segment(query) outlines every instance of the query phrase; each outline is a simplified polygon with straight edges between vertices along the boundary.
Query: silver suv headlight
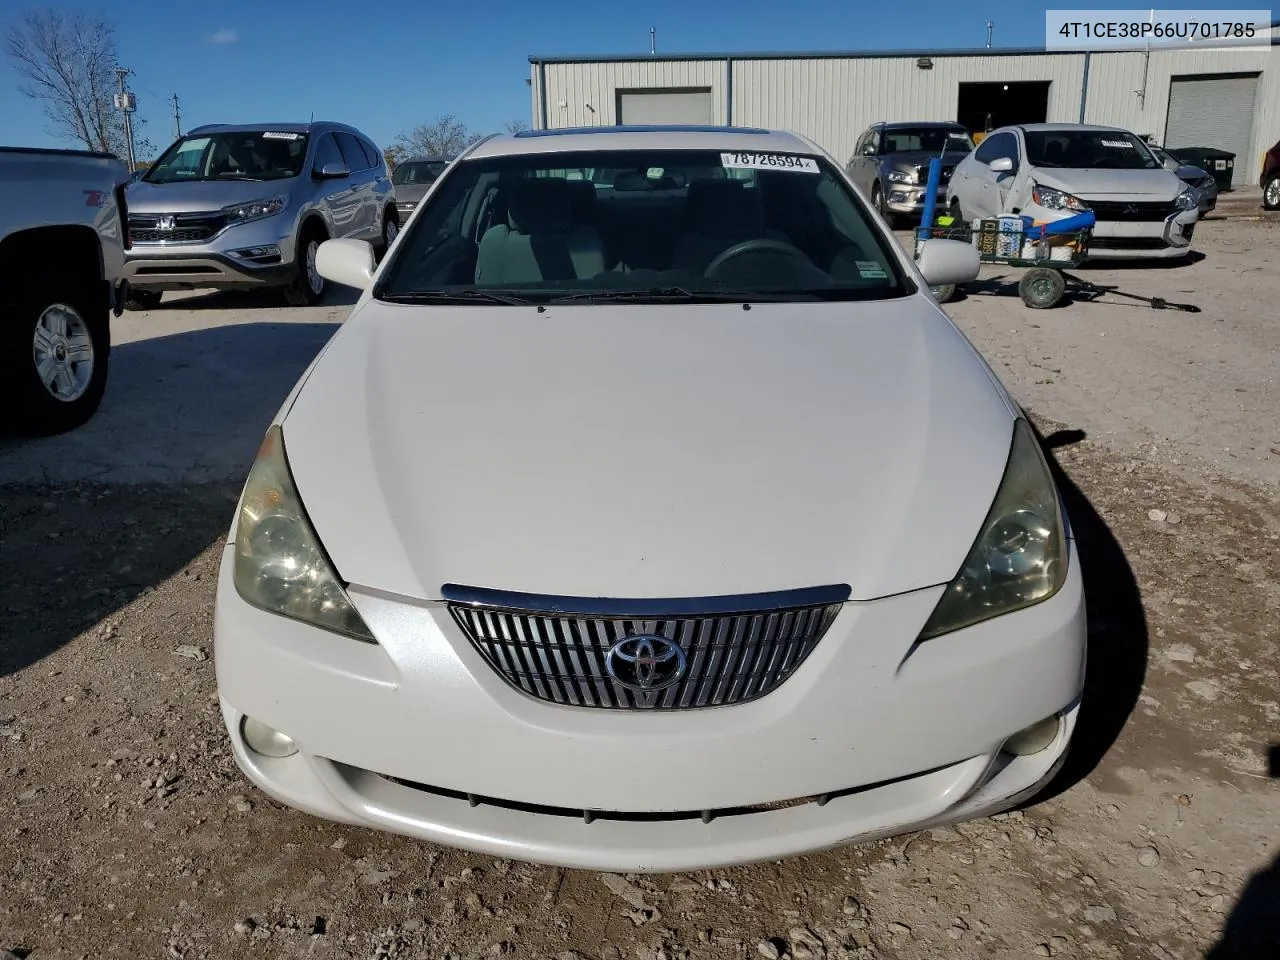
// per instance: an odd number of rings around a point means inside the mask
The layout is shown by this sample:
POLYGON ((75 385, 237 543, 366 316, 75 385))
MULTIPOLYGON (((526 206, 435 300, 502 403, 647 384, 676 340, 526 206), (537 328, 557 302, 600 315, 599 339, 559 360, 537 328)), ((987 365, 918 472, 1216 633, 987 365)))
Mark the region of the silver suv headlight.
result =
POLYGON ((956 578, 948 585, 919 637, 925 640, 1042 602, 1057 593, 1066 578, 1068 553, 1059 498, 1047 464, 1028 421, 1016 420, 1011 450, 1001 484, 976 541, 956 578))
POLYGON ((1032 201, 1046 209, 1061 210, 1088 211, 1087 203, 1079 198, 1063 191, 1032 181, 1032 201))
POLYGON ((1179 194, 1175 199, 1175 207, 1179 210, 1184 211, 1196 208, 1199 202, 1199 191, 1193 187, 1188 187, 1179 194))
POLYGON ((234 581, 238 594, 247 602, 261 609, 368 642, 377 642, 351 602, 310 525, 293 482, 286 459, 280 426, 270 427, 246 482, 237 522, 234 552, 234 581))
POLYGON ((915 173, 896 169, 888 171, 887 178, 890 182, 903 183, 914 183, 916 178, 915 173))
POLYGON ((226 217, 229 224, 235 224, 263 218, 277 214, 283 210, 287 203, 287 197, 283 196, 276 197, 235 204, 225 207, 222 211, 226 217))

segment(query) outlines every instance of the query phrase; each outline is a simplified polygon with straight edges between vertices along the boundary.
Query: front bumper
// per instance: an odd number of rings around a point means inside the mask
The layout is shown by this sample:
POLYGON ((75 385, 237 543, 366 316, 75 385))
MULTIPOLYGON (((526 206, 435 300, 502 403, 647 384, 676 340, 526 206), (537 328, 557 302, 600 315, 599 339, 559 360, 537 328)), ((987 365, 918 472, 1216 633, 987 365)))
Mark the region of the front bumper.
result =
MULTIPOLYGON (((922 215, 926 193, 926 184, 906 184, 886 182, 884 186, 885 203, 888 210, 896 214, 917 216, 922 215)), ((946 208, 948 184, 939 184, 936 201, 939 211, 946 208)))
POLYGON ((292 262, 284 263, 256 264, 220 254, 201 255, 166 252, 149 252, 139 244, 125 264, 124 275, 131 287, 152 290, 169 290, 203 288, 239 288, 248 286, 265 287, 286 285, 294 278, 297 268, 292 262))
POLYGON ((150 290, 167 290, 201 288, 233 288, 279 286, 289 283, 296 275, 294 234, 291 220, 283 216, 274 216, 226 227, 209 240, 197 242, 135 242, 127 253, 123 273, 131 286, 150 290), (272 250, 269 256, 250 257, 246 254, 255 250, 272 250))
MULTIPOLYGON (((1093 229, 1087 260, 1122 259, 1166 259, 1186 257, 1191 251, 1190 245, 1200 213, 1197 207, 1158 221, 1098 220, 1093 229)), ((1074 215, 1074 212, 1042 207, 1029 202, 1021 212, 1038 222, 1059 220, 1074 215)))
POLYGON ((1073 544, 1067 583, 1057 596, 1035 607, 911 647, 941 592, 940 586, 874 602, 846 604, 829 632, 790 680, 760 700, 730 707, 664 712, 609 711, 557 706, 532 699, 507 686, 460 633, 443 604, 408 601, 352 587, 350 596, 381 643, 370 646, 257 610, 241 601, 231 580, 232 547, 224 554, 215 613, 215 657, 222 708, 237 761, 248 777, 271 797, 315 815, 499 856, 583 868, 626 871, 687 870, 777 858, 998 812, 1034 793, 1060 768, 1074 726, 1084 667, 1085 619, 1079 567, 1073 544), (1014 759, 999 749, 1009 735, 1059 710, 1065 715, 1055 743, 1040 753, 1014 759), (248 751, 238 731, 246 714, 297 740, 300 752, 281 760, 248 751))

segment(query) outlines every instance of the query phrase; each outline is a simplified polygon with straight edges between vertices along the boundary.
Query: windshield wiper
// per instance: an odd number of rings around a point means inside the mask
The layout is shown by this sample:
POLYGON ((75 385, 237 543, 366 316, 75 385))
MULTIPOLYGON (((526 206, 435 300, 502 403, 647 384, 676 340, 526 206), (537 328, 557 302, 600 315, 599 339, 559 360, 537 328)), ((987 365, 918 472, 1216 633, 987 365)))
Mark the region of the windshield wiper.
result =
POLYGON ((245 181, 262 182, 265 178, 240 175, 219 175, 209 178, 201 178, 217 182, 218 181, 245 181))
MULTIPOLYGON (((579 302, 662 302, 695 301, 736 303, 753 302, 787 302, 795 299, 797 295, 787 291, 768 293, 752 291, 692 290, 679 286, 667 286, 645 290, 605 290, 575 293, 552 298, 548 302, 552 304, 579 302)), ((798 295, 803 297, 807 293, 799 290, 798 295)))
POLYGON ((454 291, 439 290, 435 291, 421 291, 401 293, 384 293, 378 298, 386 302, 399 303, 432 304, 448 305, 475 304, 527 305, 533 302, 525 298, 488 291, 471 289, 454 291))

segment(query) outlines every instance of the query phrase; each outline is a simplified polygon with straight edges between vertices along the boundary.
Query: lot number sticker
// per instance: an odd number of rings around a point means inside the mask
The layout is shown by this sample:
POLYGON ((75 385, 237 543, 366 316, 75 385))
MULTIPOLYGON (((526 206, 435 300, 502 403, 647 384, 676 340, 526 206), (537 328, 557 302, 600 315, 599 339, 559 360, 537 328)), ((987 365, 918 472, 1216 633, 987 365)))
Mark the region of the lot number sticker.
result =
POLYGON ((721 153, 721 161, 724 168, 737 169, 775 170, 816 174, 820 172, 816 161, 812 158, 782 154, 732 153, 721 153))
POLYGON ((289 132, 281 132, 269 131, 262 134, 263 139, 296 140, 300 138, 300 134, 289 132))

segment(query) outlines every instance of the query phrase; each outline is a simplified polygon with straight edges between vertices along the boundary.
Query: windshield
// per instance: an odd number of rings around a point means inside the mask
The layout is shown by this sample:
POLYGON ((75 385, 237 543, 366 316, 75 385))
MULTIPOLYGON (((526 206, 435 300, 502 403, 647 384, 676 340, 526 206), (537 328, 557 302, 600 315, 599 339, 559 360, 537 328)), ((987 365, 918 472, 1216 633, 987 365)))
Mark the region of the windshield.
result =
POLYGON ((250 131, 185 137, 172 145, 150 169, 143 179, 151 183, 164 183, 219 180, 277 180, 298 177, 302 171, 306 157, 308 136, 301 133, 273 131, 250 131))
POLYGON ((908 128, 892 127, 884 131, 882 153, 892 153, 914 151, 942 152, 944 145, 947 153, 969 153, 975 146, 967 131, 959 128, 930 127, 908 128))
POLYGON ((447 161, 416 161, 403 163, 396 167, 392 177, 393 183, 398 184, 429 184, 439 177, 447 167, 447 161))
POLYGON ((911 289, 889 247, 892 241, 873 226, 864 206, 823 158, 796 155, 633 150, 538 154, 467 160, 453 167, 399 243, 375 294, 384 299, 427 299, 488 303, 620 300, 878 299, 905 295, 911 289))
POLYGON ((1143 141, 1130 132, 1107 130, 1024 131, 1027 157, 1030 164, 1039 167, 1118 169, 1152 169, 1160 166, 1143 141))

